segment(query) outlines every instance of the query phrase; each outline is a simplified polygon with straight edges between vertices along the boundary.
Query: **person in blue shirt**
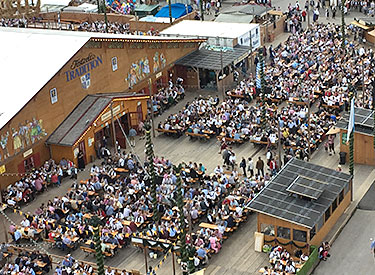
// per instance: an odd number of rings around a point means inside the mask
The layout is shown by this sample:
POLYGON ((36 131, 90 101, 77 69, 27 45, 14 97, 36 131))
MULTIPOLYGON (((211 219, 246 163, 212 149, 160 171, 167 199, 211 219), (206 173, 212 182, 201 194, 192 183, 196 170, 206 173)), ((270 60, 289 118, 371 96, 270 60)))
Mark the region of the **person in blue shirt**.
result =
POLYGON ((112 205, 107 205, 106 208, 106 215, 108 216, 112 216, 114 213, 114 207, 113 209, 112 205))
POLYGON ((372 254, 373 252, 374 258, 375 256, 375 241, 372 237, 370 240, 371 242, 370 247, 372 254))
POLYGON ((75 215, 71 214, 67 217, 67 220, 74 223, 76 220, 76 219, 75 215))
POLYGON ((203 258, 205 258, 207 254, 206 251, 207 250, 204 250, 202 246, 201 247, 200 246, 196 252, 197 252, 198 257, 203 258))
POLYGON ((98 190, 102 189, 102 186, 100 182, 98 181, 94 183, 94 187, 96 191, 100 191, 98 190))

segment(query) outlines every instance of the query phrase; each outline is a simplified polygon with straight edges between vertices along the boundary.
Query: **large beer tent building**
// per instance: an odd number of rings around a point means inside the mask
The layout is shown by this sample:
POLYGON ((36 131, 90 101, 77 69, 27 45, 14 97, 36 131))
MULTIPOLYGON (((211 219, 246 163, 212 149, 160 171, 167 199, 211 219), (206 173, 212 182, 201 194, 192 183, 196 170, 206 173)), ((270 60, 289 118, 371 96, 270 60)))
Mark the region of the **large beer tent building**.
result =
POLYGON ((110 135, 114 131, 118 142, 124 144, 121 128, 125 131, 138 126, 139 122, 145 119, 150 92, 155 93, 159 88, 167 85, 170 76, 177 77, 173 72, 175 61, 198 49, 202 39, 125 35, 79 32, 8 28, 0 28, 1 40, 9 42, 0 44, 0 73, 2 77, 2 98, 0 102, 0 173, 17 174, 13 176, 2 177, 1 185, 2 189, 26 172, 40 165, 51 157, 57 162, 66 157, 77 163, 77 155, 80 149, 84 154, 86 163, 92 161, 96 154, 95 149, 104 135, 110 135), (113 121, 115 131, 110 129, 113 121))

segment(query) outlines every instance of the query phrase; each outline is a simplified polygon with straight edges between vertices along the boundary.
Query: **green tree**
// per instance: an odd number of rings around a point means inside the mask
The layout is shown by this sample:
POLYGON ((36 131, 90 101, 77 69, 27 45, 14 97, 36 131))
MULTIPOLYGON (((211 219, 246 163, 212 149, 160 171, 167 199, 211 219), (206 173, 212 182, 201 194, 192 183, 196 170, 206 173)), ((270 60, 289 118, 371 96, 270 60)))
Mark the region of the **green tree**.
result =
POLYGON ((158 212, 157 202, 156 185, 156 176, 154 164, 154 154, 153 145, 151 137, 151 126, 149 122, 147 121, 144 125, 145 132, 146 136, 146 155, 148 163, 148 172, 150 179, 150 192, 152 199, 151 204, 152 202, 153 214, 153 221, 158 224, 160 219, 160 216, 158 212))

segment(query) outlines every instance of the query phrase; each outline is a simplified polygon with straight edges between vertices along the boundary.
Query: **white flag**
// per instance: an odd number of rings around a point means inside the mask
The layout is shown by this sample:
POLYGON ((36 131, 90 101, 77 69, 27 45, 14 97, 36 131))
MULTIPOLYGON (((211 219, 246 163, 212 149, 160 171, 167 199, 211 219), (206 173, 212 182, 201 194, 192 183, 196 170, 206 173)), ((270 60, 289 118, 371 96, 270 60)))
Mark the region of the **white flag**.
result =
POLYGON ((351 133, 354 129, 355 120, 354 103, 354 96, 351 101, 350 111, 349 120, 348 128, 347 133, 347 138, 346 143, 348 143, 350 139, 350 135, 351 133))

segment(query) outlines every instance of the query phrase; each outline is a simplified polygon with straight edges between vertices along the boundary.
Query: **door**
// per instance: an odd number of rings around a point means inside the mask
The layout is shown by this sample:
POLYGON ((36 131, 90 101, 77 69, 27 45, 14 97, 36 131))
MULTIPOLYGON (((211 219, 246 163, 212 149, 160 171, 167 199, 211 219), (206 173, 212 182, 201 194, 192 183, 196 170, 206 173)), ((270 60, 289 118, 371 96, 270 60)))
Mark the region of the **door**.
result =
MULTIPOLYGON (((115 124, 116 141, 117 141, 121 148, 124 149, 126 148, 126 141, 125 137, 117 120, 116 120, 114 124, 115 124)), ((123 127, 121 128, 125 131, 123 127)))
POLYGON ((78 147, 81 152, 82 150, 83 156, 83 157, 85 165, 87 164, 86 155, 85 144, 85 140, 84 140, 80 142, 78 147))
POLYGON ((119 118, 119 119, 121 123, 122 127, 126 134, 128 134, 130 129, 129 126, 129 115, 127 112, 126 114, 119 118))
POLYGON ((137 129, 138 127, 138 122, 139 116, 138 112, 130 112, 129 115, 130 119, 129 123, 131 128, 137 129))
POLYGON ((143 122, 143 115, 142 106, 142 102, 139 102, 137 106, 138 120, 138 125, 139 123, 139 122, 143 122))

